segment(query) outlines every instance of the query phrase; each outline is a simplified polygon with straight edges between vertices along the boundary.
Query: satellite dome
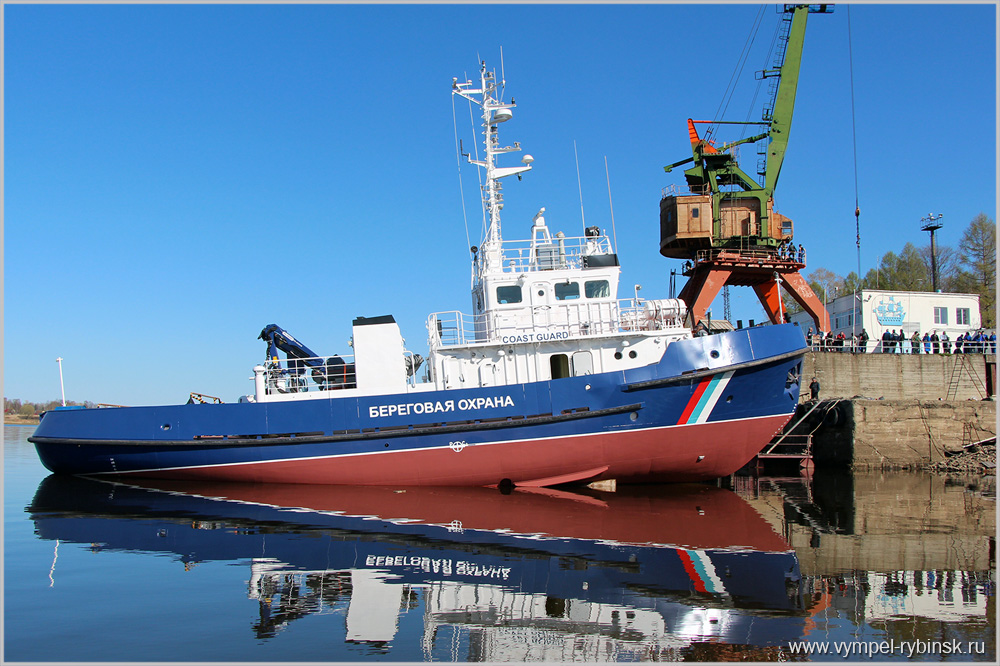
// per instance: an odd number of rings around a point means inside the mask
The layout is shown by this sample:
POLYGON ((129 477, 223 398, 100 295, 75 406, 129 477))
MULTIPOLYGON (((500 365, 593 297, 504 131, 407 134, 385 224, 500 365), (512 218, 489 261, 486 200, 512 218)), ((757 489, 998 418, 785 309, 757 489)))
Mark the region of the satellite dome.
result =
POLYGON ((506 108, 502 108, 496 110, 493 115, 493 123, 499 123, 504 122, 512 118, 512 111, 506 108))

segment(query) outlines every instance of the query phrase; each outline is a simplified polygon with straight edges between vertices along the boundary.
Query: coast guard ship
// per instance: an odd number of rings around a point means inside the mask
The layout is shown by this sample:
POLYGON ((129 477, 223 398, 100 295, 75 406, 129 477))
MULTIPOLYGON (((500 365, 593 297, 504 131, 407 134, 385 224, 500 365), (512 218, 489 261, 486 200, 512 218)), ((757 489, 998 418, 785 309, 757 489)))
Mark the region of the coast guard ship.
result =
POLYGON ((501 235, 502 179, 530 171, 532 158, 526 154, 518 166, 498 166, 499 158, 521 147, 499 143, 498 128, 512 118, 513 101, 503 103, 496 75, 482 63, 478 83, 453 81, 452 92, 480 107, 485 147, 484 158, 468 160, 484 171, 485 236, 473 254, 472 313, 440 312, 428 317, 429 353, 424 381, 417 380, 421 358, 406 349, 393 316, 358 317, 353 323, 353 357, 318 355, 275 324, 259 335, 267 344, 266 361, 254 368, 254 392, 235 403, 63 410, 46 412, 32 438, 44 466, 56 473, 135 477, 313 484, 546 486, 614 479, 623 482, 697 481, 729 475, 751 460, 793 414, 798 398, 801 361, 806 349, 801 331, 794 325, 765 326, 704 337, 692 337, 682 300, 617 299, 620 265, 607 235, 590 226, 580 238, 551 233, 542 208, 533 218, 527 240, 504 240, 501 235))

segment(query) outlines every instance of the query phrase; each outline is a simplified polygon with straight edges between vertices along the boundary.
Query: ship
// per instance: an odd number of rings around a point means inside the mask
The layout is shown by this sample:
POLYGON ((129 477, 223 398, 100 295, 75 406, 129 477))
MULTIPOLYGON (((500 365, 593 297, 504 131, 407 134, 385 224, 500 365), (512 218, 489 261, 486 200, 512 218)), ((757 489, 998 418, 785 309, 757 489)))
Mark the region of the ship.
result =
POLYGON ((586 227, 579 238, 549 231, 543 207, 533 216, 526 240, 505 240, 501 234, 502 180, 531 171, 533 158, 525 153, 519 166, 500 166, 505 154, 522 151, 519 142, 502 146, 498 130, 513 118, 514 101, 503 101, 504 83, 482 61, 477 82, 452 80, 452 95, 469 100, 481 113, 484 151, 466 159, 481 170, 485 230, 480 245, 471 248, 472 314, 449 310, 428 316, 428 358, 406 349, 400 327, 391 313, 353 319, 350 355, 318 355, 277 324, 268 325, 258 336, 266 343, 265 361, 253 367, 254 392, 230 403, 197 399, 181 405, 51 410, 45 413, 31 439, 44 466, 54 473, 109 477, 348 485, 543 487, 614 479, 621 483, 692 482, 729 476, 751 460, 791 418, 798 401, 802 360, 807 348, 799 327, 791 324, 752 327, 713 335, 695 335, 683 300, 618 298, 621 265, 611 238, 597 226, 586 227))

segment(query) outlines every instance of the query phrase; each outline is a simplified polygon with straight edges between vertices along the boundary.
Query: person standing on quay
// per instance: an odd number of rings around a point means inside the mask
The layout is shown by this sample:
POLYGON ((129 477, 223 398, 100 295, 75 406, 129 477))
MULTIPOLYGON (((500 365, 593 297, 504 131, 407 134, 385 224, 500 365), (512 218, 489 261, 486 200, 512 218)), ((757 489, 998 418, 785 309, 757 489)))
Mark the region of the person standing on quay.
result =
POLYGON ((866 330, 863 328, 860 338, 860 353, 867 353, 867 344, 869 337, 866 330))
POLYGON ((942 353, 945 354, 951 354, 951 346, 950 339, 946 331, 942 331, 941 337, 942 353))
POLYGON ((931 348, 930 335, 925 332, 922 339, 924 348, 924 354, 931 354, 931 348))
POLYGON ((918 331, 915 331, 912 336, 910 341, 913 354, 920 354, 920 349, 921 339, 918 331))
POLYGON ((934 354, 940 354, 940 348, 939 341, 940 339, 935 329, 932 333, 931 338, 932 346, 932 350, 934 354))
POLYGON ((820 384, 815 376, 814 376, 809 386, 812 400, 818 400, 820 391, 820 384))

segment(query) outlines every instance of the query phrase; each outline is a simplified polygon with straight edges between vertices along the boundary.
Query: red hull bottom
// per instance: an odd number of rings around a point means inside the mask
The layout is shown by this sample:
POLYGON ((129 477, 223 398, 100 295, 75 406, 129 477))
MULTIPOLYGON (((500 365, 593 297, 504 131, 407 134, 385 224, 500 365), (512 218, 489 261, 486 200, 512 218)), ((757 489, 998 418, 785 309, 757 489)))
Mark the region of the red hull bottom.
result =
POLYGON ((682 482, 710 480, 731 474, 750 461, 791 418, 790 414, 746 420, 706 423, 641 430, 471 445, 457 451, 449 448, 343 455, 155 470, 120 475, 152 478, 229 481, 237 482, 356 485, 456 486, 495 485, 506 479, 518 486, 549 486, 564 483, 616 479, 620 482, 682 482))

